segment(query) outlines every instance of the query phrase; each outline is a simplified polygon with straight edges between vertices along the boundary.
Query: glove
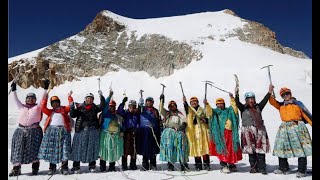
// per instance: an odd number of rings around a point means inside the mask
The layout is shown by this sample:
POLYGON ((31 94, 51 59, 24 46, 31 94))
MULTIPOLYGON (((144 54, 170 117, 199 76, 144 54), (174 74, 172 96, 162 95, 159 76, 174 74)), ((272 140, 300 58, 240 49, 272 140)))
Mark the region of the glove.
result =
POLYGON ((50 82, 50 80, 46 79, 45 79, 43 83, 44 83, 44 89, 47 90, 49 86, 50 82))
POLYGON ((14 80, 11 85, 11 89, 12 91, 16 91, 16 82, 14 80))
POLYGON ((74 109, 75 107, 75 102, 71 102, 69 106, 70 106, 70 109, 74 109))
POLYGON ((197 119, 195 118, 194 117, 193 122, 194 125, 197 124, 197 119))
POLYGON ((142 106, 144 103, 144 99, 141 97, 139 100, 139 104, 142 106))
POLYGON ((161 94, 160 97, 160 102, 162 99, 164 103, 164 94, 161 94))
POLYGON ((184 131, 187 125, 186 121, 185 123, 184 121, 181 126, 178 126, 180 127, 176 130, 180 131, 184 131))
POLYGON ((99 96, 102 96, 103 94, 101 90, 98 91, 99 96))
POLYGON ((111 89, 109 92, 109 96, 110 98, 113 94, 113 91, 111 89))
POLYGON ((123 105, 124 104, 128 101, 128 97, 124 97, 122 101, 123 105))
POLYGON ((120 137, 123 137, 125 135, 123 134, 125 133, 121 132, 119 133, 120 137))
POLYGON ((204 123, 208 123, 208 118, 203 118, 200 120, 204 123))

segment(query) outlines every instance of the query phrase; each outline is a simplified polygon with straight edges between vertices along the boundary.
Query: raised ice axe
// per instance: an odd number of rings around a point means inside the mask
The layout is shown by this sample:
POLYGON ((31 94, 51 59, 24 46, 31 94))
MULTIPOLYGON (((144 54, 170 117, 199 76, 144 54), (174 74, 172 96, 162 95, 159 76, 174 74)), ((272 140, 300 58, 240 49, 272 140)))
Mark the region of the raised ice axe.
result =
MULTIPOLYGON (((268 70, 268 74, 270 85, 272 85, 271 75, 270 70, 270 66, 274 66, 272 65, 265 65, 267 66, 263 66, 263 67, 259 69, 267 68, 268 70)), ((273 95, 275 99, 276 97, 273 89, 273 95)))
POLYGON ((98 80, 98 87, 100 91, 100 78, 96 79, 98 80))
POLYGON ((164 84, 160 83, 163 87, 162 90, 162 94, 164 94, 164 89, 166 86, 164 84))
POLYGON ((138 92, 140 93, 140 97, 143 98, 143 93, 144 91, 142 89, 138 92))

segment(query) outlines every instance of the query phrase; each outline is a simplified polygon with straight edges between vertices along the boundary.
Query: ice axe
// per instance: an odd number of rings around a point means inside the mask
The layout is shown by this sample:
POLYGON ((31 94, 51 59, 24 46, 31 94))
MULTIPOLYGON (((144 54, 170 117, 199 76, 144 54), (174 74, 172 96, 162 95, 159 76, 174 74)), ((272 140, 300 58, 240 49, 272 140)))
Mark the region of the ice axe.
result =
MULTIPOLYGON (((265 67, 264 65, 261 69, 260 67, 260 70, 264 68, 267 68, 268 70, 268 74, 270 85, 272 85, 271 75, 270 70, 270 66, 274 66, 272 65, 266 65, 265 67)), ((276 97, 273 89, 273 95, 275 99, 276 97)))
POLYGON ((100 92, 100 78, 96 79, 98 80, 98 86, 100 92))
POLYGON ((144 91, 142 89, 138 92, 140 93, 140 97, 143 98, 143 93, 144 91))
MULTIPOLYGON (((145 92, 141 89, 139 92, 140 93, 140 97, 143 98, 143 92, 145 92)), ((141 108, 141 112, 142 114, 143 110, 142 106, 140 106, 141 108)))
POLYGON ((164 84, 160 83, 163 87, 162 90, 162 94, 164 94, 164 89, 166 86, 164 84))

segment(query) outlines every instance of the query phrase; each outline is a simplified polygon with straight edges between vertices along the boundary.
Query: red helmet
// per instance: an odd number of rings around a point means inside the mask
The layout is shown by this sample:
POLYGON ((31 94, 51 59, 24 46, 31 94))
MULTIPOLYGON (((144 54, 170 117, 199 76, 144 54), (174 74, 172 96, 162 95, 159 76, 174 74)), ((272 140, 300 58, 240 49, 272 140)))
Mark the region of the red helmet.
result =
POLYGON ((168 104, 168 109, 171 105, 175 105, 177 108, 177 105, 175 101, 171 100, 168 104))
POLYGON ((60 98, 59 100, 58 96, 52 96, 50 99, 50 103, 54 102, 52 101, 56 101, 60 102, 60 98))
POLYGON ((113 100, 112 99, 109 103, 109 106, 116 106, 116 102, 113 100))
POLYGON ((291 93, 291 90, 288 88, 286 87, 284 87, 280 89, 280 96, 282 97, 283 94, 287 92, 291 93))

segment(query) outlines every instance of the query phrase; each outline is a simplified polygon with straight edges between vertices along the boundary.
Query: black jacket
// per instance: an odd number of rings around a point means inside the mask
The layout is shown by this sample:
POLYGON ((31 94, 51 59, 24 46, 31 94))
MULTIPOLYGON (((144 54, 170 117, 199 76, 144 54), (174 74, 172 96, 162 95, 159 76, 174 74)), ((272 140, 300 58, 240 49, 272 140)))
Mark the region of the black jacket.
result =
POLYGON ((105 98, 102 96, 100 96, 100 103, 99 105, 93 104, 95 103, 92 104, 90 109, 86 110, 88 109, 85 108, 89 106, 85 104, 85 102, 81 104, 79 104, 75 110, 75 108, 71 108, 70 112, 70 116, 73 118, 76 118, 75 127, 75 132, 80 132, 83 128, 87 126, 90 127, 94 126, 95 127, 98 129, 100 125, 99 124, 99 120, 97 114, 103 110, 105 106, 105 98))

